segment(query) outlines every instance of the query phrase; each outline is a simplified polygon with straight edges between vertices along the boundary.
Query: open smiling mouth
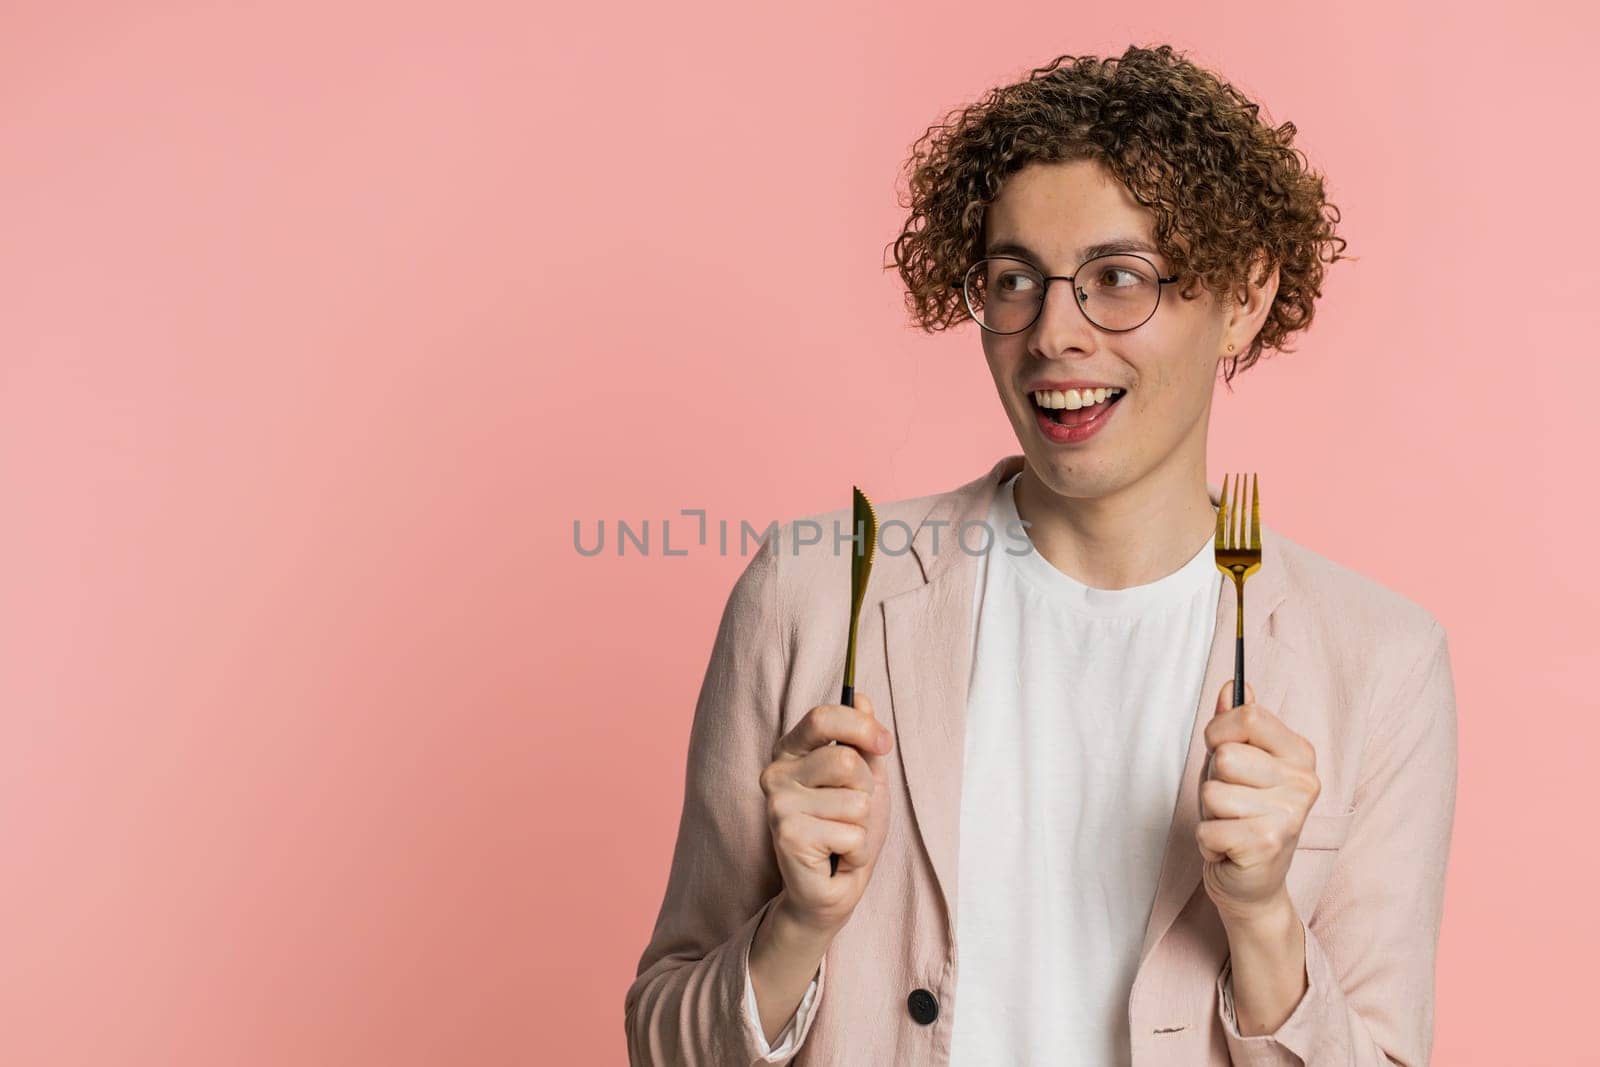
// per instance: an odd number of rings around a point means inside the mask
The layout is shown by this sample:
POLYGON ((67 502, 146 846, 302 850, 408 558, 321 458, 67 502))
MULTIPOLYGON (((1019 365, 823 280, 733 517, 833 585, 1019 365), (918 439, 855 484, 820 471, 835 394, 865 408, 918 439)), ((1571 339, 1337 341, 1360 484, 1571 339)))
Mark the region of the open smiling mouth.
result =
POLYGON ((1036 411, 1055 424, 1066 427, 1084 426, 1102 417, 1126 395, 1125 390, 1113 388, 1080 391, 1074 390, 1036 391, 1030 394, 1031 403, 1036 411))

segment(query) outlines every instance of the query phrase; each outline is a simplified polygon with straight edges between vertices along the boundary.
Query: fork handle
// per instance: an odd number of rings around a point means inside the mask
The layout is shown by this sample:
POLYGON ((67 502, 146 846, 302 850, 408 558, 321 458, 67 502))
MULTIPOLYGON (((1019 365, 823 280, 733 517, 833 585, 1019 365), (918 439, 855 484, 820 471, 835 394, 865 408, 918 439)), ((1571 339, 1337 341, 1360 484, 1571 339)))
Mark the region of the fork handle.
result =
MULTIPOLYGON (((1233 706, 1237 706, 1245 702, 1244 687, 1244 639, 1242 635, 1236 637, 1233 706)), ((1202 776, 1202 781, 1210 779, 1215 753, 1214 749, 1207 757, 1206 763, 1202 776)), ((1199 806, 1201 821, 1209 818, 1202 799, 1199 806)))
POLYGON ((1236 637, 1236 647, 1233 702, 1233 706, 1242 705, 1245 700, 1244 636, 1241 635, 1236 637))
MULTIPOLYGON (((849 707, 854 707, 854 688, 850 685, 843 685, 840 703, 849 707)), ((830 877, 836 876, 840 856, 835 853, 830 853, 830 877)), ((835 744, 831 740, 829 744, 835 744)))

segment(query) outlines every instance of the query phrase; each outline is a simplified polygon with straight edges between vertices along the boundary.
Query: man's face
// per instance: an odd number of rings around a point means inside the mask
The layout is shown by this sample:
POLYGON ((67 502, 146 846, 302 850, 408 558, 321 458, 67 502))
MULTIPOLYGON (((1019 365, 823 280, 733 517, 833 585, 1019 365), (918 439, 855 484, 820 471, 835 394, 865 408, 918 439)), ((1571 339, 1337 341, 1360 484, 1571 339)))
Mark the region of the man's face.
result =
MULTIPOLYGON (((1203 469, 1206 431, 1219 358, 1226 355, 1222 306, 1204 290, 1188 301, 1177 295, 1182 283, 1162 285, 1156 312, 1143 324, 1125 332, 1109 332, 1092 324, 1078 307, 1074 283, 1051 282, 1036 323, 1010 336, 981 331, 984 351, 1001 399, 1031 469, 1056 494, 1077 498, 1100 498, 1139 481, 1155 470, 1203 469), (1126 389, 1112 407, 1098 405, 1066 414, 1070 421, 1101 410, 1097 430, 1082 440, 1069 439, 1036 404, 1032 386, 1078 380, 1126 389)), ((986 255, 1003 245, 1026 247, 1032 254, 1006 253, 1027 260, 1044 275, 1074 275, 1090 247, 1121 238, 1141 239, 1154 249, 1153 215, 1096 161, 1032 164, 1010 177, 986 213, 986 255)), ((1171 262, 1157 252, 1141 252, 1165 278, 1173 274, 1171 262)))

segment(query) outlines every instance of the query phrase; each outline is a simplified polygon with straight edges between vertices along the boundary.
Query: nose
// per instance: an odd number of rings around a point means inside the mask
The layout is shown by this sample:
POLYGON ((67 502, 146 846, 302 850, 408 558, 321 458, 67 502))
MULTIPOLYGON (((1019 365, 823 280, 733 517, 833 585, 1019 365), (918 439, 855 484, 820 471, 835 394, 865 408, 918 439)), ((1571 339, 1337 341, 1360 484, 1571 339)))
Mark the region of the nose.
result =
POLYGON ((1037 318, 1029 332, 1029 352, 1040 359, 1065 358, 1087 355, 1097 346, 1096 329, 1084 314, 1078 303, 1077 283, 1064 281, 1050 285, 1037 318))

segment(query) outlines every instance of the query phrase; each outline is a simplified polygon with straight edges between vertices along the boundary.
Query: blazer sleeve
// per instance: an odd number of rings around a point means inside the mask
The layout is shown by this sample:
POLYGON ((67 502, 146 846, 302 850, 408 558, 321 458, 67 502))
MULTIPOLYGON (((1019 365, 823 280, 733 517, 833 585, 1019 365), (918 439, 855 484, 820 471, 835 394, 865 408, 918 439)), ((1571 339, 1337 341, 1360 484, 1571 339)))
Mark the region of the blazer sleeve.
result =
MULTIPOLYGON (((697 1067, 786 1062, 803 1046, 817 1012, 807 1012, 785 1056, 769 1058, 762 1035, 745 1009, 749 951, 756 931, 781 888, 781 876, 773 853, 759 778, 778 739, 788 663, 779 584, 779 542, 788 540, 786 527, 764 541, 732 588, 720 622, 696 705, 689 740, 683 805, 667 884, 654 929, 625 998, 625 1030, 630 1063, 636 1067, 697 1067)), ((820 1004, 826 985, 825 961, 816 976, 815 1004, 820 1004)))
MULTIPOLYGON (((814 978, 809 985, 795 1014, 790 1019, 778 1036, 778 1042, 775 1047, 766 1041, 764 1033, 760 1033, 758 1045, 766 1055, 763 1062, 781 1062, 795 1051, 792 1041, 798 1024, 803 1021, 814 1000, 818 982, 814 978)), ((746 1012, 753 1024, 759 1024, 759 1009, 753 985, 747 981, 745 996, 746 1012)))
POLYGON ((1217 980, 1219 1012, 1232 1062, 1240 1067, 1318 1067, 1322 1064, 1358 1067, 1422 1067, 1429 1062, 1433 1037, 1435 966, 1457 783, 1457 724, 1452 671, 1445 630, 1434 620, 1408 673, 1389 698, 1377 702, 1353 802, 1356 812, 1350 834, 1311 921, 1303 921, 1308 989, 1290 1017, 1271 1035, 1240 1036, 1232 1009, 1231 956, 1217 980))

